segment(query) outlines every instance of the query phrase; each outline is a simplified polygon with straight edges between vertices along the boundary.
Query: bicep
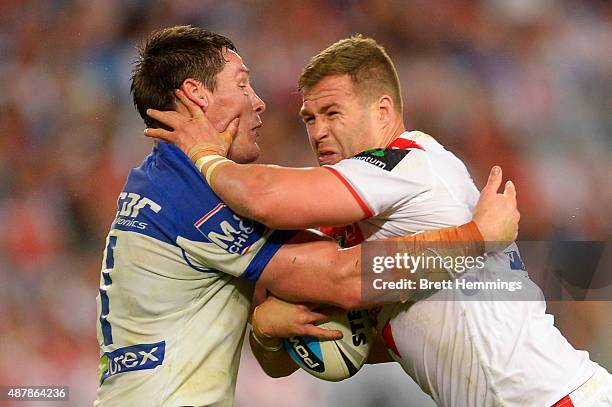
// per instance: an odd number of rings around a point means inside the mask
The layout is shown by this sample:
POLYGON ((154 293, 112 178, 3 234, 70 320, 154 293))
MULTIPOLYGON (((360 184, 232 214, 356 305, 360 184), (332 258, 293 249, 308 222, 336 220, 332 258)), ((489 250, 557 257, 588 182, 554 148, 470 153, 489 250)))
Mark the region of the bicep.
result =
POLYGON ((350 224, 364 219, 367 213, 362 204, 340 179, 331 172, 322 168, 292 168, 257 165, 248 166, 229 166, 219 173, 214 190, 229 204, 236 207, 238 212, 250 216, 272 228, 279 229, 302 229, 312 227, 350 224))
POLYGON ((365 219, 368 215, 369 210, 354 192, 342 179, 329 170, 322 168, 314 168, 310 169, 282 171, 281 182, 274 183, 275 190, 273 195, 285 195, 285 199, 278 201, 278 212, 282 213, 283 221, 286 225, 296 228, 328 226, 337 226, 351 224, 365 219), (287 194, 280 191, 292 189, 294 193, 287 194))

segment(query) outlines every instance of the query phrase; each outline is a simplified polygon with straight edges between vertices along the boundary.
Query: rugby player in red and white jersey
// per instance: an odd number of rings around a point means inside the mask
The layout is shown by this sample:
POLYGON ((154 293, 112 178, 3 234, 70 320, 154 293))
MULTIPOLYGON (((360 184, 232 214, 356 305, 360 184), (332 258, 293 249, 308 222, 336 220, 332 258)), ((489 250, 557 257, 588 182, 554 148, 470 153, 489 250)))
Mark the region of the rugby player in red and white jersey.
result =
MULTIPOLYGON (((312 58, 300 77, 299 87, 303 97, 302 116, 321 168, 294 169, 261 165, 239 165, 220 156, 215 146, 225 142, 202 115, 181 120, 175 115, 154 111, 149 114, 175 130, 147 130, 147 135, 173 142, 190 155, 214 191, 236 212, 275 228, 299 228, 329 225, 351 225, 343 230, 348 244, 462 224, 469 219, 479 194, 463 163, 431 137, 418 131, 406 132, 402 117, 402 103, 397 73, 385 50, 373 40, 358 36, 337 42, 312 58)), ((489 254, 485 265, 490 278, 512 275, 522 281, 524 291, 531 291, 530 301, 498 301, 486 292, 477 300, 463 298, 458 292, 439 291, 430 298, 437 300, 387 306, 379 316, 379 323, 393 359, 441 406, 602 406, 612 404, 612 376, 589 358, 588 353, 574 349, 553 325, 553 317, 545 313, 545 302, 523 268, 516 245, 512 244, 500 252, 489 254)), ((281 316, 291 315, 289 304, 273 300, 260 304, 257 321, 260 334, 275 335, 287 331, 281 316)), ((196 101, 191 94, 176 93, 192 113, 196 101)), ((270 356, 259 360, 268 372, 275 372, 269 360, 284 361, 288 358, 270 356)), ((510 183, 506 190, 514 191, 510 183)))

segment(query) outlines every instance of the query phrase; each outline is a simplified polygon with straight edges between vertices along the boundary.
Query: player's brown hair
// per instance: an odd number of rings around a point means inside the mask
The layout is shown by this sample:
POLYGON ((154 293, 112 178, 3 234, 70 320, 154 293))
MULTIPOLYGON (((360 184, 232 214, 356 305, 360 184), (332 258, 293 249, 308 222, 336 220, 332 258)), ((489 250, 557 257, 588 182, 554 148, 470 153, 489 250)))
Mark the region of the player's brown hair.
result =
POLYGON ((359 92, 370 100, 385 94, 390 95, 394 103, 396 111, 401 114, 403 107, 399 79, 394 65, 384 47, 371 38, 367 38, 360 34, 339 41, 333 44, 313 57, 302 71, 298 81, 298 89, 303 94, 314 86, 325 77, 333 75, 350 75, 353 82, 359 92))
POLYGON ((135 61, 131 79, 131 89, 134 103, 139 113, 148 127, 160 127, 159 123, 146 115, 146 109, 151 108, 159 110, 174 110, 175 95, 174 90, 179 88, 185 79, 192 78, 202 82, 207 89, 214 91, 216 75, 223 70, 226 62, 223 53, 226 49, 236 51, 234 44, 226 37, 198 27, 186 25, 165 28, 153 33, 139 49, 139 58, 135 61))

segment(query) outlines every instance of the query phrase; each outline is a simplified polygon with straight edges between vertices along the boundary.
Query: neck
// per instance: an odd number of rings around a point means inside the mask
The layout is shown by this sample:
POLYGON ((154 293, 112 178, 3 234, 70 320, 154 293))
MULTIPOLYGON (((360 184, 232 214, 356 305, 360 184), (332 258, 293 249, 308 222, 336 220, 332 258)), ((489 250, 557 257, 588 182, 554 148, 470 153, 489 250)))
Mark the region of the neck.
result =
POLYGON ((384 127, 380 129, 380 135, 379 139, 378 148, 384 148, 390 144, 394 140, 402 134, 405 130, 405 126, 402 120, 397 120, 384 127))

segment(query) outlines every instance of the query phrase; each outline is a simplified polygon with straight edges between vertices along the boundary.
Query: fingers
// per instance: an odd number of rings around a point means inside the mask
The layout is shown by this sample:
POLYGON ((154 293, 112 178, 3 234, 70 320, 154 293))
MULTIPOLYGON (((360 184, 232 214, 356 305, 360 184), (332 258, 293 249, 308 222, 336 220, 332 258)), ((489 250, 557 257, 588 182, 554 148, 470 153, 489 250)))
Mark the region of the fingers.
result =
POLYGON ((176 129, 184 119, 180 114, 174 111, 161 111, 154 109, 147 109, 146 113, 150 117, 167 126, 173 129, 176 129))
POLYGON ((494 166, 491 170, 488 178, 487 183, 481 192, 481 195, 491 194, 495 194, 498 190, 501 184, 502 178, 502 171, 500 166, 494 166))
POLYGON ((202 117, 203 113, 202 109, 190 99, 187 96, 181 89, 175 90, 175 94, 180 101, 189 111, 192 118, 202 117))
POLYGON ((328 315, 323 313, 315 312, 310 312, 308 315, 308 321, 312 323, 324 323, 329 321, 331 317, 328 315))
POLYGON ((174 133, 167 130, 159 128, 148 128, 144 130, 144 135, 148 137, 160 139, 169 142, 173 142, 174 140, 174 133))
POLYGON ((332 340, 337 339, 341 339, 343 336, 341 331, 335 330, 330 330, 326 329, 313 325, 308 325, 304 327, 304 335, 311 336, 319 338, 332 340))
POLYGON ((510 180, 506 182, 503 194, 504 196, 512 198, 516 198, 516 188, 512 181, 510 181, 510 180))
POLYGON ((312 309, 318 306, 318 304, 300 304, 295 306, 296 316, 298 317, 297 321, 305 324, 316 323, 321 323, 326 322, 330 320, 330 312, 327 312, 327 308, 320 308, 315 311, 312 309))
POLYGON ((241 118, 237 117, 230 122, 229 123, 225 131, 230 133, 229 134, 233 137, 237 133, 240 120, 240 119, 241 118))

